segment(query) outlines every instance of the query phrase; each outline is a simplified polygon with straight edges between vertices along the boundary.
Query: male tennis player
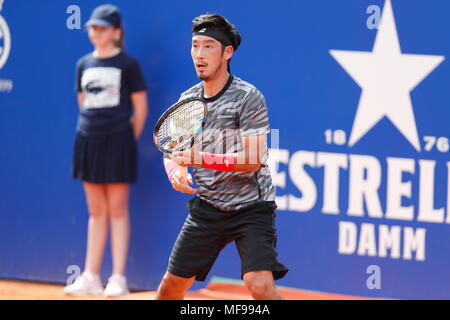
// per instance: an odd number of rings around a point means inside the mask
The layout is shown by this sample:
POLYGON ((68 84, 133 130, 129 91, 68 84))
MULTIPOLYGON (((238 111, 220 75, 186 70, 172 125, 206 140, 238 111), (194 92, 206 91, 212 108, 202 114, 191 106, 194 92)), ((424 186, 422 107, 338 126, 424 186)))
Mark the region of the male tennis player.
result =
POLYGON ((270 131, 266 104, 263 95, 252 85, 230 74, 229 64, 233 54, 240 44, 241 38, 234 26, 219 14, 204 14, 193 20, 191 53, 196 72, 201 82, 182 94, 180 100, 200 96, 207 102, 208 116, 202 134, 196 138, 194 147, 187 151, 175 153, 164 159, 165 167, 174 190, 197 195, 187 203, 189 214, 172 250, 167 270, 157 291, 157 299, 182 299, 194 280, 204 281, 219 253, 228 243, 235 241, 241 260, 241 275, 254 299, 283 299, 275 286, 274 280, 282 278, 289 270, 277 260, 276 244, 274 188, 266 162, 268 155, 266 136, 270 131), (180 166, 187 167, 192 166, 198 189, 191 188, 192 177, 180 170, 180 166))

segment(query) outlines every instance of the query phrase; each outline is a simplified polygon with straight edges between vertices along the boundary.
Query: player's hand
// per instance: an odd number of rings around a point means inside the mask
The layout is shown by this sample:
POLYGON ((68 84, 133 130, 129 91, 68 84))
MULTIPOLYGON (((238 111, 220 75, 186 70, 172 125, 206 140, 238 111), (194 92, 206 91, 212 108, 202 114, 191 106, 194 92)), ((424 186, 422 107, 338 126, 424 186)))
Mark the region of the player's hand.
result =
POLYGON ((175 152, 171 155, 173 161, 177 163, 179 165, 184 167, 197 166, 201 166, 202 164, 202 155, 194 146, 190 149, 185 151, 175 152))
POLYGON ((182 173, 183 170, 179 169, 174 175, 171 181, 172 185, 172 186, 175 190, 183 193, 194 194, 197 192, 197 189, 189 186, 193 184, 193 180, 191 174, 187 173, 187 174, 182 173))

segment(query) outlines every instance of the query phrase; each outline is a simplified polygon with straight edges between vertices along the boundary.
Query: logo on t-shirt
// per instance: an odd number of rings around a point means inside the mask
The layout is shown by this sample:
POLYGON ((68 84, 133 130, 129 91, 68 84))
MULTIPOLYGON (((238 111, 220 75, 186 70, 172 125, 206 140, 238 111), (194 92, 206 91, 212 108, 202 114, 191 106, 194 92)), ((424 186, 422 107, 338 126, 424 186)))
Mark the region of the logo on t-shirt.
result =
POLYGON ((82 88, 85 95, 84 100, 84 108, 102 108, 115 107, 120 104, 120 99, 121 77, 122 70, 114 67, 97 67, 86 69, 83 73, 81 81, 82 88))

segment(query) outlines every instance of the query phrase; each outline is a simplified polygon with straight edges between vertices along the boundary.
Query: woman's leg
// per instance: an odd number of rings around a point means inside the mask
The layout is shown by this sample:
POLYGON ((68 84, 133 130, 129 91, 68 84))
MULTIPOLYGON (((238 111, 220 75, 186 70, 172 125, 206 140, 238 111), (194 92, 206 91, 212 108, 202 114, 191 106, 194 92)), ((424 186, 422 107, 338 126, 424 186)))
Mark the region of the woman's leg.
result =
POLYGON ((113 274, 125 275, 126 263, 128 251, 130 228, 128 205, 129 188, 129 184, 125 183, 116 183, 112 184, 107 184, 106 187, 108 210, 111 226, 111 244, 113 263, 113 274))
POLYGON ((85 270, 94 274, 99 274, 100 272, 103 256, 108 234, 108 214, 107 197, 105 185, 85 182, 83 184, 86 196, 89 214, 87 249, 85 266, 85 270))

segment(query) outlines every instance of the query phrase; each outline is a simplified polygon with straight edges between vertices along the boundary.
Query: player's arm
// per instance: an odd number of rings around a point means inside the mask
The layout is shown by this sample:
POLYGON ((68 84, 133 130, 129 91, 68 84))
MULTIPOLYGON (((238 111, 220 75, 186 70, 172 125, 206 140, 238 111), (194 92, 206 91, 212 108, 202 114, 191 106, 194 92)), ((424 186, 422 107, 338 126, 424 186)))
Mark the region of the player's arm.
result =
POLYGON ((259 170, 266 149, 267 135, 270 131, 267 108, 264 96, 255 88, 243 99, 242 106, 239 111, 238 116, 239 128, 242 146, 242 150, 236 153, 224 154, 212 154, 205 152, 200 152, 196 150, 195 146, 188 151, 175 153, 171 156, 180 166, 198 166, 209 169, 221 171, 241 172, 245 171, 250 172, 259 170))
MULTIPOLYGON (((182 193, 195 194, 197 190, 189 186, 194 183, 192 177, 189 173, 186 167, 183 167, 177 164, 172 158, 170 154, 164 154, 163 159, 163 163, 169 180, 172 185, 173 189, 182 193)), ((179 101, 183 100, 183 95, 181 95, 178 100, 179 101)))
POLYGON ((234 171, 245 171, 250 172, 259 170, 266 148, 267 138, 267 134, 260 134, 262 135, 245 136, 241 137, 241 139, 243 150, 240 152, 236 153, 236 162, 234 166, 234 171))
POLYGON ((242 151, 234 153, 222 154, 216 154, 204 152, 200 152, 194 147, 189 150, 181 152, 176 152, 172 154, 172 161, 178 165, 184 167, 195 166, 207 169, 230 172, 251 172, 259 170, 264 155, 267 138, 266 134, 246 136, 241 137, 242 145, 242 151))
POLYGON ((170 155, 165 154, 163 158, 165 170, 174 190, 184 193, 195 194, 197 190, 189 186, 194 183, 193 182, 191 174, 188 173, 187 168, 180 166, 174 161, 170 157, 170 155))

